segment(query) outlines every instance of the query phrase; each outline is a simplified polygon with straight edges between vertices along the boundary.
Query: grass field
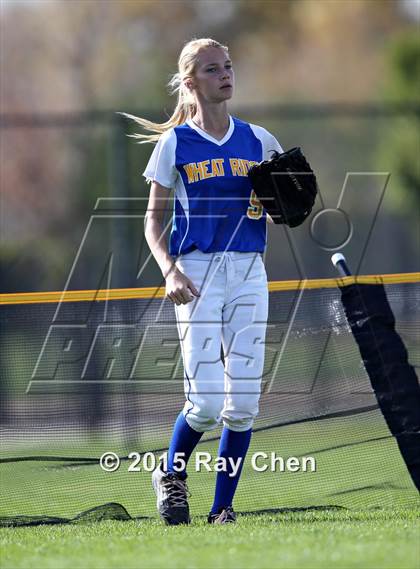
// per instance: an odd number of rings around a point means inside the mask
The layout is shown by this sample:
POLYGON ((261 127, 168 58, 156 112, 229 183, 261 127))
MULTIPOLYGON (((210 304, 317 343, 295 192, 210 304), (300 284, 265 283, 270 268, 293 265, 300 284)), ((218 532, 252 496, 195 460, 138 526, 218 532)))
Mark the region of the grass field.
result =
MULTIPOLYGON (((274 508, 323 507, 332 505, 352 509, 383 507, 388 509, 412 507, 415 502, 415 489, 393 438, 378 413, 374 411, 353 417, 336 418, 317 422, 297 424, 254 433, 242 474, 240 488, 235 498, 235 509, 243 512, 274 508), (316 472, 256 472, 250 465, 251 454, 262 451, 268 453, 274 452, 284 457, 299 456, 313 456, 316 461, 316 472)), ((149 472, 128 472, 129 461, 123 461, 118 472, 104 472, 97 463, 86 465, 63 461, 51 462, 39 461, 2 463, 0 471, 2 492, 0 503, 0 516, 23 515, 42 515, 72 517, 83 511, 107 502, 120 502, 133 517, 154 515, 155 507, 149 472)), ((105 450, 115 451, 123 456, 128 451, 114 442, 83 444, 74 436, 74 447, 64 446, 58 438, 48 446, 37 448, 31 452, 20 449, 21 455, 99 456, 105 450)), ((215 472, 195 472, 192 458, 189 469, 189 486, 192 493, 190 501, 192 512, 196 515, 205 515, 210 508, 215 481, 215 472)), ((218 441, 205 441, 197 446, 197 451, 208 451, 213 458, 217 456, 218 441)), ((155 448, 164 441, 157 435, 155 448)))
MULTIPOLYGON (((223 567, 240 568, 285 568, 352 567, 417 569, 419 565, 419 509, 415 490, 392 437, 388 436, 382 420, 373 412, 357 416, 296 425, 254 433, 250 452, 274 450, 284 456, 314 455, 317 462, 317 472, 254 472, 249 465, 244 467, 240 488, 235 499, 235 508, 239 513, 237 526, 208 527, 205 517, 211 504, 215 473, 189 471, 190 502, 193 521, 190 527, 166 527, 158 520, 148 472, 128 473, 126 461, 115 473, 102 472, 97 464, 84 465, 37 461, 3 464, 1 474, 2 495, 0 514, 6 516, 22 514, 72 517, 82 511, 107 502, 121 503, 133 517, 145 515, 149 518, 126 521, 105 521, 30 527, 4 527, 0 529, 2 569, 87 568, 91 569, 124 567, 187 568, 223 567), (264 509, 281 509, 277 512, 263 513, 264 509)), ((55 446, 64 455, 95 455, 103 449, 102 445, 83 448, 76 440, 74 449, 55 446)), ((217 457, 217 442, 206 441, 198 447, 217 457)), ((38 448, 36 454, 49 454, 46 449, 38 448)), ((107 448, 118 450, 113 444, 107 448)))
POLYGON ((281 568, 380 568, 417 569, 420 563, 419 548, 419 527, 418 516, 414 510, 402 509, 393 511, 335 511, 331 510, 262 515, 242 515, 235 526, 209 526, 203 517, 195 519, 189 527, 166 527, 156 520, 120 522, 110 521, 86 524, 1 529, 1 568, 8 569, 46 568, 53 569, 88 568, 92 569, 153 567, 158 568, 281 568))

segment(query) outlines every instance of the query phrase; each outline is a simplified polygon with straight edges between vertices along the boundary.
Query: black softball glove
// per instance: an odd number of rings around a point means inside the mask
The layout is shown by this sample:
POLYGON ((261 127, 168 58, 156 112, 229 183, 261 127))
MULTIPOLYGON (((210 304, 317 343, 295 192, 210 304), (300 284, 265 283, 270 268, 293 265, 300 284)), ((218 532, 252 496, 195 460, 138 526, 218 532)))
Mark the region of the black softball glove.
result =
POLYGON ((314 204, 318 189, 315 175, 299 146, 295 147, 281 154, 273 150, 272 158, 251 167, 248 173, 254 190, 260 202, 276 224, 286 224, 290 227, 295 227, 303 223, 310 213, 314 204))

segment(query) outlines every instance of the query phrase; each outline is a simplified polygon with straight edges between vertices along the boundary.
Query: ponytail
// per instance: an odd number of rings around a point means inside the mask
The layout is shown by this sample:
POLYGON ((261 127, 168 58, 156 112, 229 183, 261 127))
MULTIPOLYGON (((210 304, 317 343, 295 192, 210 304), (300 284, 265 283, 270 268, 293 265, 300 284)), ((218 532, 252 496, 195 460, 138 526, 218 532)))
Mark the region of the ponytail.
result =
POLYGON ((178 63, 178 72, 174 74, 168 84, 170 95, 177 94, 177 104, 171 117, 165 123, 157 123, 126 113, 119 113, 122 115, 133 120, 140 125, 146 130, 155 134, 141 134, 137 133, 129 136, 138 140, 140 144, 145 143, 156 143, 164 132, 170 129, 185 123, 189 119, 193 117, 197 109, 195 100, 193 94, 189 91, 184 82, 185 79, 193 76, 196 66, 199 51, 207 47, 217 47, 228 51, 228 48, 216 41, 211 39, 194 39, 185 45, 180 55, 178 63))

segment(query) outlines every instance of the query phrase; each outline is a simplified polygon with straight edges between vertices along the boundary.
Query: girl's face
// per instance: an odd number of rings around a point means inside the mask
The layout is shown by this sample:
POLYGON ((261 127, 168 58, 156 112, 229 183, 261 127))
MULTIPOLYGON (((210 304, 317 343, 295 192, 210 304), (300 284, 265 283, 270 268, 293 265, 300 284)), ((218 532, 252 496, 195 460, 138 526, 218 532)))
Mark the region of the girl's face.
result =
POLYGON ((226 101, 232 97, 234 84, 234 74, 231 61, 227 52, 221 48, 213 47, 209 47, 199 52, 197 65, 195 75, 186 81, 187 86, 190 88, 197 98, 211 103, 216 103, 226 101))

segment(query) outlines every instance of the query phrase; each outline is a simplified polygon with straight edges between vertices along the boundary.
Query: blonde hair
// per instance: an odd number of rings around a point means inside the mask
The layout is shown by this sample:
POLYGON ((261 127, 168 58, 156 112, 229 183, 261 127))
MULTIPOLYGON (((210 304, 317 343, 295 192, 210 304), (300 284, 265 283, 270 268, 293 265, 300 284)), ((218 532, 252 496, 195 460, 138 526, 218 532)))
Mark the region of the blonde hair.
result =
POLYGON ((193 96, 184 83, 185 79, 193 76, 197 65, 199 52, 204 49, 210 47, 215 47, 220 48, 228 52, 228 48, 215 40, 208 38, 192 39, 187 43, 182 50, 178 60, 178 72, 173 75, 168 84, 171 95, 177 93, 178 97, 175 109, 171 117, 165 123, 157 123, 126 113, 119 113, 128 118, 132 119, 139 124, 145 129, 156 134, 138 134, 128 135, 134 138, 139 139, 139 143, 153 143, 157 142, 162 134, 173 127, 183 124, 187 120, 193 117, 196 111, 196 104, 193 96))

